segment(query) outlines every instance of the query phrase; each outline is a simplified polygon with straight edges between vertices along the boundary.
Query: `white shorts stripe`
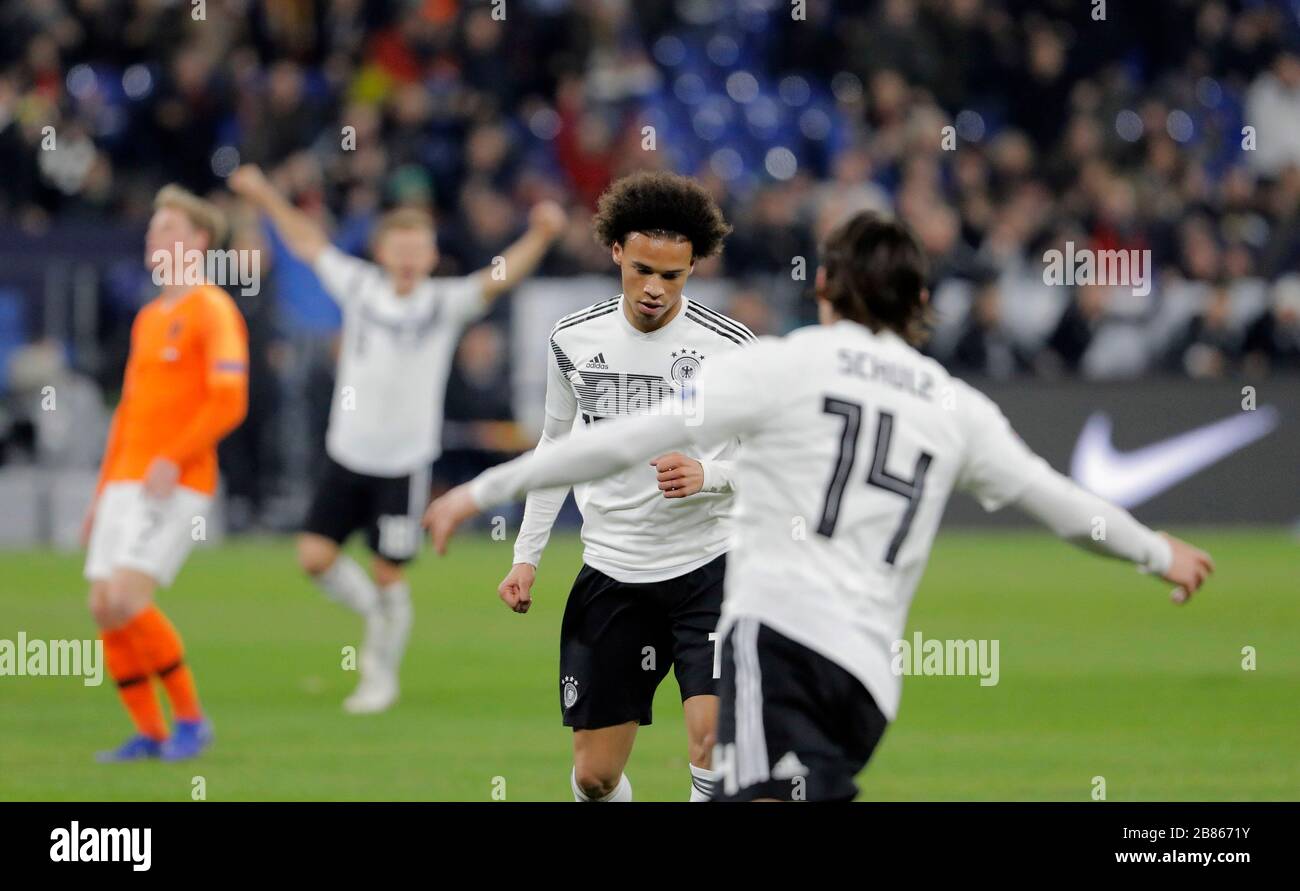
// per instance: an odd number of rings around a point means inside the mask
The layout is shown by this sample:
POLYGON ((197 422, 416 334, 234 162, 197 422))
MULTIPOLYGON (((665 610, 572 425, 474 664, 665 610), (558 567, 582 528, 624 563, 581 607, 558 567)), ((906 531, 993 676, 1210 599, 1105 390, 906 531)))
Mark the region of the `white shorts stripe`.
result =
POLYGON ((429 494, 430 480, 430 467, 426 464, 422 464, 409 475, 408 502, 408 515, 418 521, 422 518, 429 494))
POLYGON ((736 755, 739 786, 745 788, 769 779, 769 767, 762 713, 761 673, 757 651, 758 621, 751 618, 739 620, 734 634, 733 651, 736 664, 736 755))

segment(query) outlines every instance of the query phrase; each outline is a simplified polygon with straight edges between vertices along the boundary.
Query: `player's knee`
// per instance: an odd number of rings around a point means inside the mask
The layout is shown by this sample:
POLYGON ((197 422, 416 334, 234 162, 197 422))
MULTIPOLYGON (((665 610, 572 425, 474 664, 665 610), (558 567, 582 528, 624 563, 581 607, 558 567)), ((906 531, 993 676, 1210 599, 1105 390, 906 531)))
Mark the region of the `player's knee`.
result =
POLYGON ((590 799, 598 799, 606 797, 615 790, 621 777, 621 771, 613 772, 591 765, 579 764, 575 766, 574 777, 575 783, 584 796, 590 799))
POLYGON ((300 568, 309 575, 316 576, 328 571, 337 557, 338 550, 337 546, 325 539, 314 536, 303 536, 297 540, 297 555, 300 568))
POLYGON ((91 584, 88 600, 89 609, 97 626, 102 629, 112 629, 117 623, 117 617, 109 596, 108 583, 103 581, 98 581, 91 584))
POLYGON ((104 586, 103 613, 105 621, 101 622, 101 627, 108 628, 119 627, 126 624, 151 604, 154 586, 149 578, 140 573, 118 570, 104 586))

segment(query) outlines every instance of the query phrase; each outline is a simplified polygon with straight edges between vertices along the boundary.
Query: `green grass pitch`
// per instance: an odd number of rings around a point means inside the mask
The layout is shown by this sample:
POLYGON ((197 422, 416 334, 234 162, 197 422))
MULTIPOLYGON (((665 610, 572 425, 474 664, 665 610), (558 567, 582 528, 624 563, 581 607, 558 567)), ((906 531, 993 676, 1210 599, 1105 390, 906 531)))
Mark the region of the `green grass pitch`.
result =
MULTIPOLYGON (((559 724, 557 669, 558 633, 564 597, 581 560, 576 538, 558 535, 548 550, 530 614, 517 616, 500 604, 494 590, 510 559, 510 544, 472 536, 455 542, 447 559, 425 555, 412 571, 417 616, 399 705, 384 716, 353 717, 339 708, 356 675, 341 670, 341 647, 358 642, 359 620, 323 599, 297 571, 289 540, 233 542, 195 554, 161 604, 182 632, 218 740, 208 756, 188 764, 95 765, 91 752, 123 740, 130 728, 109 681, 95 689, 74 678, 0 677, 0 800, 190 800, 194 777, 204 777, 207 800, 490 800, 503 781, 507 800, 568 800, 571 733, 559 724)), ((1093 777, 1105 777, 1108 800, 1251 800, 1300 798, 1300 612, 1296 541, 1284 531, 1191 532, 1217 558, 1218 575, 1188 607, 1173 607, 1161 585, 1118 563, 1092 558, 1037 533, 941 533, 907 629, 929 638, 996 639, 1000 642, 1000 684, 982 688, 975 677, 905 677, 901 714, 859 781, 863 800, 1090 800, 1093 777), (1257 669, 1243 671, 1243 647, 1255 647, 1257 669)), ((0 638, 78 639, 92 635, 78 555, 0 553, 0 638)), ((639 800, 684 800, 690 791, 681 714, 671 674, 656 699, 654 724, 641 730, 628 772, 639 800)))

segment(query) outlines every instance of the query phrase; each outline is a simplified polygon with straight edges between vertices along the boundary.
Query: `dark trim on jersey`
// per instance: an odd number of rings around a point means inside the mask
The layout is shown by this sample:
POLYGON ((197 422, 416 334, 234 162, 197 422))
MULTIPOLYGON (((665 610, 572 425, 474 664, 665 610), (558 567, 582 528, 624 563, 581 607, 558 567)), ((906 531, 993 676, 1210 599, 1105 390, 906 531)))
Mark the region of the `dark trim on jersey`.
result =
POLYGON ((620 300, 622 296, 617 296, 596 303, 582 309, 573 312, 561 317, 556 324, 561 324, 573 319, 581 315, 603 308, 620 300))
POLYGON ((555 356, 559 368, 561 372, 566 378, 575 371, 575 367, 573 363, 567 356, 552 337, 550 340, 550 345, 555 356))
POLYGON ((743 341, 739 336, 735 335, 730 332, 718 327, 701 315, 694 314, 691 309, 688 309, 685 317, 708 329, 738 345, 743 345, 748 341, 743 341))
POLYGON ((562 330, 600 316, 605 315, 618 309, 617 303, 619 299, 614 297, 612 301, 604 301, 587 308, 579 314, 572 314, 561 319, 552 330, 552 336, 562 330))
POLYGON ((591 320, 595 318, 619 311, 618 306, 613 306, 597 312, 593 312, 581 318, 562 324, 558 325, 552 330, 552 336, 565 329, 578 325, 591 320))
POLYGON ((706 318, 710 318, 749 341, 755 341, 757 338, 752 331, 742 324, 698 302, 692 301, 688 305, 688 309, 698 309, 706 318))

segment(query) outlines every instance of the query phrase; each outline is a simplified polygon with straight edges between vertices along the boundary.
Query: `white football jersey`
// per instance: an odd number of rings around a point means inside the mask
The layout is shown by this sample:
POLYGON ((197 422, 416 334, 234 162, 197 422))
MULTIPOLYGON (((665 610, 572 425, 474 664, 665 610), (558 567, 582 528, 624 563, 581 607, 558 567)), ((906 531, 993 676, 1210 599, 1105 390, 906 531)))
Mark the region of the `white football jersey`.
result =
MULTIPOLYGON (((546 398, 547 429, 579 436, 607 418, 654 412, 664 400, 678 401, 683 385, 694 383, 697 374, 718 358, 756 340, 747 327, 684 296, 677 314, 664 327, 649 333, 640 332, 626 319, 620 295, 562 318, 551 331, 546 398)), ((583 517, 584 562, 620 582, 640 583, 675 578, 706 564, 728 550, 733 499, 730 484, 731 467, 738 449, 734 438, 706 450, 683 449, 705 467, 705 490, 685 498, 667 499, 657 486, 656 470, 647 463, 600 480, 574 486, 575 499, 583 517)), ((537 564, 567 489, 551 489, 530 494, 515 549, 514 561, 537 564)))
POLYGON ((891 721, 897 713, 902 683, 891 664, 946 503, 954 488, 970 492, 989 511, 1013 503, 1060 536, 1089 550, 1130 561, 1146 572, 1167 574, 1174 558, 1170 544, 1123 510, 1086 491, 1052 469, 1019 439, 995 404, 891 333, 874 333, 856 322, 801 329, 782 339, 767 338, 704 365, 697 388, 683 388, 680 399, 694 410, 625 419, 488 470, 471 484, 471 496, 480 508, 529 493, 635 466, 646 456, 687 442, 699 447, 741 439, 733 470, 737 495, 719 634, 726 634, 740 617, 753 618, 830 659, 858 678, 891 721))
POLYGON ((996 405, 892 333, 873 333, 861 324, 842 322, 802 329, 781 340, 763 339, 747 349, 744 363, 722 362, 704 372, 699 396, 706 424, 719 435, 739 431, 745 444, 737 459, 738 492, 734 542, 728 561, 721 634, 740 617, 753 617, 843 666, 863 683, 888 718, 896 717, 902 681, 891 669, 892 644, 903 637, 909 607, 925 566, 947 501, 955 486, 971 492, 990 511, 1014 500, 1033 479, 1030 462, 1040 462, 1014 433, 996 405))
POLYGON ((458 340, 465 327, 486 308, 480 283, 473 277, 424 280, 407 296, 398 297, 382 268, 329 247, 318 257, 314 268, 324 287, 339 304, 343 315, 340 355, 326 441, 327 454, 353 472, 385 477, 405 476, 436 459, 441 451, 441 433, 446 385, 458 340))

